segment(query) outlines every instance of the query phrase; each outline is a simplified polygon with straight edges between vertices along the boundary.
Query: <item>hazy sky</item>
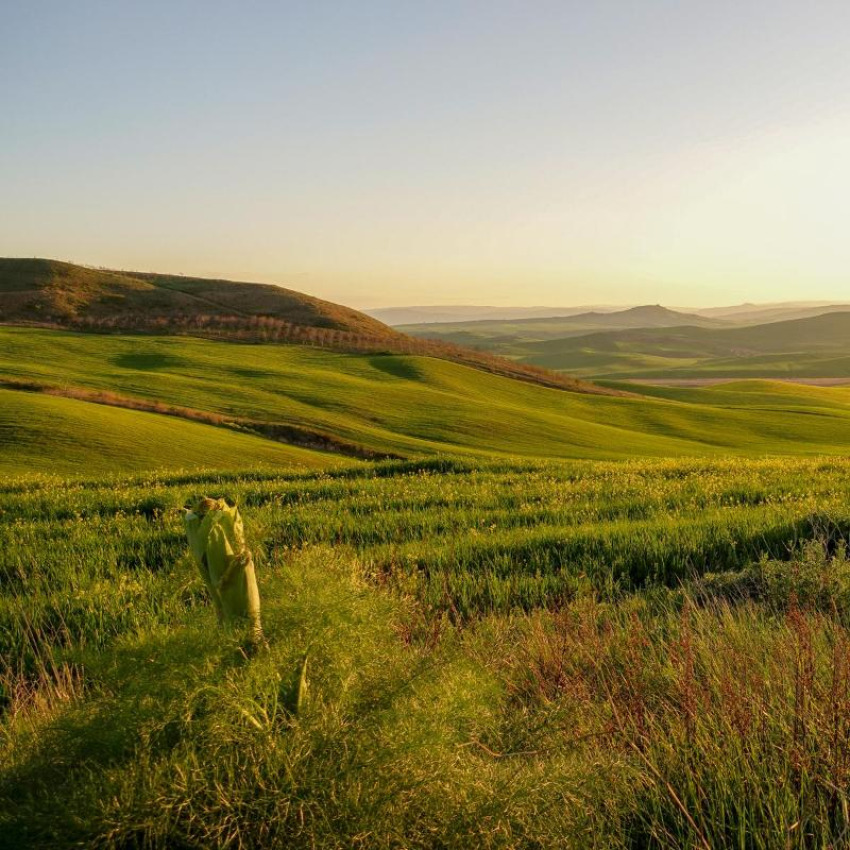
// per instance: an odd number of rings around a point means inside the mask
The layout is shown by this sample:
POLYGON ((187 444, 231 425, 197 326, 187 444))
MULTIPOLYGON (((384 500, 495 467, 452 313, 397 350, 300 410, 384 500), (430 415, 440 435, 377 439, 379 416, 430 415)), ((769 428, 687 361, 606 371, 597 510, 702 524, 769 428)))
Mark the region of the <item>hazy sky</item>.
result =
POLYGON ((0 13, 0 256, 47 256, 85 263, 276 282, 358 307, 449 302, 505 305, 657 302, 698 306, 747 300, 850 299, 850 3, 844 0, 584 0, 580 2, 395 0, 335 2, 170 2, 4 0, 0 13))

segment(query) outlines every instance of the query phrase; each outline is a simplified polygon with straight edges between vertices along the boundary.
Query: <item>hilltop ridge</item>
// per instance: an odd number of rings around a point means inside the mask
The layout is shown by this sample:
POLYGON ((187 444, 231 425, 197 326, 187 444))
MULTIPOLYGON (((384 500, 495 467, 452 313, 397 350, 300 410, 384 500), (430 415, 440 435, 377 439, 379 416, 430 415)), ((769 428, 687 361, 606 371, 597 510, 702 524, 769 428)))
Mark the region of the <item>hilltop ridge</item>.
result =
POLYGON ((91 268, 53 260, 0 258, 0 321, 8 323, 42 323, 62 326, 112 324, 119 326, 183 326, 200 320, 210 324, 226 319, 269 318, 299 326, 341 331, 377 337, 398 336, 396 332, 381 322, 353 309, 275 285, 152 273, 117 271, 91 268))

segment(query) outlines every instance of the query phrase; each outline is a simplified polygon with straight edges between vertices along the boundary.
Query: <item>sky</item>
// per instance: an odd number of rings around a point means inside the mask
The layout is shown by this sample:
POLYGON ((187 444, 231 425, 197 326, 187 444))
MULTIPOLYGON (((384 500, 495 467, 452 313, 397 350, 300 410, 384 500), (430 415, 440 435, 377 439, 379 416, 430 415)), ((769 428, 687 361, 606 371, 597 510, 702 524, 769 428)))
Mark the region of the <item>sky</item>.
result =
POLYGON ((804 299, 850 300, 850 3, 791 0, 485 0, 371 0, 283 2, 7 0, 0 5, 0 256, 45 256, 94 265, 272 282, 360 308, 422 304, 552 305, 661 303, 694 306, 804 299))

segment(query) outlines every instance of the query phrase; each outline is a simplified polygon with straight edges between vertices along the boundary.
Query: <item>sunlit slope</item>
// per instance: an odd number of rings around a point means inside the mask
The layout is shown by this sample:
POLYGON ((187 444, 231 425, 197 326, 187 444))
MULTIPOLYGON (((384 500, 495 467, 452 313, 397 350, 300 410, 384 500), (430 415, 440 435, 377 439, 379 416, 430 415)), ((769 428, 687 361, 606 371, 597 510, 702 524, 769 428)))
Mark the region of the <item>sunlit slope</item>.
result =
POLYGON ((378 337, 395 336, 390 328, 358 311, 274 285, 186 277, 179 275, 125 272, 91 268, 53 260, 30 258, 0 258, 0 321, 9 323, 26 322, 53 323, 66 326, 80 320, 100 321, 121 319, 134 318, 139 326, 157 321, 160 327, 169 327, 171 322, 183 323, 191 317, 265 317, 287 321, 300 326, 348 331, 378 337))
POLYGON ((318 468, 340 463, 338 458, 211 426, 155 414, 98 405, 71 399, 0 389, 0 472, 7 474, 42 472, 93 474, 105 472, 131 472, 156 469, 241 469, 258 466, 275 469, 298 467, 318 468))
MULTIPOLYGON (((826 390, 810 404, 767 404, 742 397, 736 401, 710 392, 699 398, 597 397, 550 389, 499 377, 444 361, 422 357, 347 355, 304 346, 234 344, 186 338, 110 336, 15 328, 0 329, 0 377, 90 388, 271 423, 294 425, 335 436, 368 449, 407 456, 440 453, 508 454, 525 456, 611 458, 637 456, 672 456, 726 453, 846 453, 850 448, 850 401, 845 393, 826 390)), ((775 396, 770 386, 762 391, 775 396)))

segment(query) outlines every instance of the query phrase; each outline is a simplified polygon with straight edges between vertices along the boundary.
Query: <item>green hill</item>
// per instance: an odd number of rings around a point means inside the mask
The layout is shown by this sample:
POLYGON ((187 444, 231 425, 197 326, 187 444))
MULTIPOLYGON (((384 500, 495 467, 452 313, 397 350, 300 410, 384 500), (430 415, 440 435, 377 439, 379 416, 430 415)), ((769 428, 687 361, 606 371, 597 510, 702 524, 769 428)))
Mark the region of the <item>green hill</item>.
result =
POLYGON ((336 350, 381 353, 420 354, 465 364, 475 368, 539 384, 601 394, 612 391, 557 373, 443 342, 413 339, 358 311, 277 286, 159 274, 102 270, 49 260, 0 258, 0 324, 39 326, 111 333, 179 334, 226 340, 303 344, 336 350))
POLYGON ((243 469, 247 467, 276 468, 322 468, 340 463, 338 457, 279 443, 259 437, 168 416, 89 403, 73 399, 0 389, 0 472, 7 475, 34 472, 92 475, 115 472, 135 472, 158 469, 243 469))
MULTIPOLYGON (((803 404, 786 404, 783 388, 761 385, 757 400, 742 392, 734 402, 707 391, 680 398, 596 396, 565 392, 516 381, 429 357, 345 354, 305 346, 236 344, 185 337, 113 336, 18 328, 0 328, 0 380, 50 385, 55 391, 114 395, 116 402, 157 409, 184 408, 187 415, 220 417, 285 440, 294 435, 299 445, 324 445, 358 457, 371 453, 409 457, 449 453, 454 455, 601 458, 786 453, 790 454, 845 453, 850 449, 850 400, 843 391, 822 390, 803 404), (765 405, 764 394, 780 399, 773 405, 765 405)), ((178 421, 168 416, 168 428, 178 421)))

